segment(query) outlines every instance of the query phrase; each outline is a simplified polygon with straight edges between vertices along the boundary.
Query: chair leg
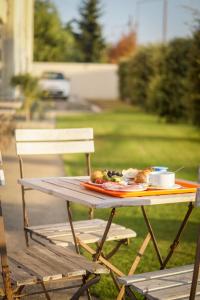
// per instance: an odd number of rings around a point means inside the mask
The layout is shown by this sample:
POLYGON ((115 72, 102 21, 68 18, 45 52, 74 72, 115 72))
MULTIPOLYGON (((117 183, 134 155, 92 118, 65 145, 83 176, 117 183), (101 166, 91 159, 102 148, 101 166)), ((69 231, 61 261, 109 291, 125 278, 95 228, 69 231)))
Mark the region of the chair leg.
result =
POLYGON ((125 292, 126 294, 130 299, 137 300, 137 298, 129 286, 126 286, 125 288, 125 292))
POLYGON ((74 294, 70 300, 78 300, 83 293, 89 289, 89 287, 93 286, 92 285, 97 283, 97 281, 98 283, 100 279, 100 275, 95 275, 95 277, 89 280, 79 288, 75 294, 74 294))
POLYGON ((51 300, 51 299, 48 293, 44 284, 44 282, 41 282, 41 285, 42 287, 47 300, 51 300))
MULTIPOLYGON (((92 300, 91 295, 89 289, 86 290, 87 298, 88 300, 92 300)), ((81 281, 83 281, 83 285, 86 284, 88 276, 83 276, 83 280, 81 281)))
POLYGON ((16 294, 15 299, 16 300, 20 300, 21 299, 20 295, 25 286, 23 285, 21 286, 16 290, 15 291, 15 296, 16 294), (19 296, 19 297, 18 298, 18 296, 19 296))

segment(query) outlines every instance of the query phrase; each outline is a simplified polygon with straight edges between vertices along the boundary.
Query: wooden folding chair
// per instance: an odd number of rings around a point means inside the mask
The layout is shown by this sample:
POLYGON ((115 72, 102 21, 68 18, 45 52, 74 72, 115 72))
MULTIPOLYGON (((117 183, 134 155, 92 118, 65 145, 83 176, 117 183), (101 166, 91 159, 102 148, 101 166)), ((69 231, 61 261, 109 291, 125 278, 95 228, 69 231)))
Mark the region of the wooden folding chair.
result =
POLYGON ((71 298, 72 299, 78 299, 86 290, 88 294, 88 299, 91 299, 89 293, 88 288, 92 285, 98 282, 100 278, 100 274, 108 273, 108 270, 104 267, 97 263, 92 262, 68 249, 47 243, 37 244, 18 251, 13 251, 7 255, 6 241, 5 237, 4 222, 2 214, 1 200, 0 203, 0 246, 1 266, 2 280, 0 280, 0 295, 5 299, 12 300, 21 298, 30 295, 35 295, 45 293, 46 299, 50 299, 49 292, 65 289, 76 288, 77 290, 71 298), (51 284, 61 282, 69 282, 66 287, 54 288, 47 288, 45 284, 51 284), (23 290, 26 286, 40 285, 42 287, 42 291, 34 290, 28 293, 23 290), (74 283, 69 285, 70 282, 74 283))
MULTIPOLYGON (((81 128, 79 129, 41 129, 43 130, 36 129, 32 130, 26 129, 16 130, 16 148, 19 161, 21 178, 24 178, 23 165, 23 156, 37 155, 58 154, 83 153, 86 157, 87 175, 90 175, 91 169, 90 158, 90 154, 94 152, 93 129, 89 128, 81 128)), ((25 194, 31 189, 27 189, 22 186, 21 190, 22 192, 23 215, 25 236, 27 245, 29 240, 29 235, 33 238, 38 237, 47 239, 53 243, 65 246, 72 245, 72 236, 68 234, 71 230, 70 222, 66 223, 34 226, 30 226, 26 207, 25 194)), ((105 230, 106 224, 105 220, 93 219, 93 211, 90 211, 90 220, 79 221, 73 222, 73 225, 80 240, 81 240, 87 244, 92 243, 99 243, 105 230), (86 238, 90 232, 90 239, 86 238), (93 238, 91 241, 91 235, 93 232, 93 238), (97 226, 98 228, 98 234, 97 231, 97 226)), ((110 258, 117 251, 120 245, 127 244, 128 239, 136 237, 135 231, 113 223, 111 227, 112 227, 110 232, 114 232, 109 235, 109 241, 116 241, 117 243, 113 250, 110 253, 110 258), (120 235, 116 234, 120 231, 120 235)), ((68 206, 68 214, 70 212, 68 206)))
MULTIPOLYGON (((197 241, 196 252, 194 265, 190 265, 174 268, 145 273, 136 275, 128 276, 123 277, 119 278, 119 282, 125 286, 126 294, 132 299, 137 299, 134 292, 136 292, 145 297, 145 299, 154 300, 176 300, 180 299, 199 300, 200 298, 200 280, 199 276, 200 260, 200 227, 199 229, 197 241)), ((200 189, 198 189, 196 199, 197 206, 199 206, 200 198, 200 189)))

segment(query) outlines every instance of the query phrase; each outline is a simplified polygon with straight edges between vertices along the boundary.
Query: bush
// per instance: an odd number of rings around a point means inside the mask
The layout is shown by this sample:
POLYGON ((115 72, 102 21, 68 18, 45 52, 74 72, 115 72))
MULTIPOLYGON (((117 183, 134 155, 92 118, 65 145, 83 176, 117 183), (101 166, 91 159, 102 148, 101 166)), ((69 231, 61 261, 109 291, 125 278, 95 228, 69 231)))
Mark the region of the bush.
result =
POLYGON ((163 55, 163 63, 161 68, 159 84, 156 87, 157 98, 156 101, 157 107, 157 111, 160 116, 171 122, 175 122, 186 117, 186 105, 185 101, 186 87, 186 83, 189 65, 188 61, 188 57, 191 45, 191 40, 182 38, 178 38, 171 41, 165 51, 163 55))
POLYGON ((123 60, 122 62, 121 60, 118 70, 118 75, 120 79, 119 82, 119 90, 120 98, 124 101, 129 101, 130 97, 129 86, 128 82, 129 78, 129 61, 127 60, 123 60))
MULTIPOLYGON (((129 98, 133 104, 136 104, 141 106, 148 111, 152 111, 165 118, 166 121, 175 122, 179 120, 187 118, 187 103, 186 99, 189 64, 190 62, 188 58, 191 51, 191 39, 185 38, 176 38, 167 45, 153 45, 146 47, 141 47, 132 58, 125 62, 122 62, 119 66, 120 90, 120 94, 123 99, 129 98)), ((199 107, 198 97, 193 94, 194 98, 189 101, 198 107, 199 107)), ((190 72, 197 72, 196 77, 200 78, 197 74, 199 71, 199 64, 198 68, 190 72)), ((200 85, 198 79, 196 82, 196 87, 200 85)), ((198 53, 196 44, 196 54, 197 58, 198 53)), ((198 64, 196 59, 196 64, 198 64)))
POLYGON ((136 104, 144 108, 146 108, 148 85, 151 77, 153 73, 152 58, 152 47, 143 47, 139 49, 130 62, 130 69, 129 73, 130 79, 128 82, 129 83, 130 99, 133 104, 136 104))
POLYGON ((41 95, 41 92, 38 85, 38 79, 34 77, 33 77, 29 74, 19 74, 21 75, 16 75, 12 77, 11 82, 12 86, 17 86, 19 87, 21 92, 24 97, 24 100, 23 107, 26 113, 26 120, 30 120, 31 118, 31 109, 33 105, 34 102, 38 100, 38 99, 41 95))

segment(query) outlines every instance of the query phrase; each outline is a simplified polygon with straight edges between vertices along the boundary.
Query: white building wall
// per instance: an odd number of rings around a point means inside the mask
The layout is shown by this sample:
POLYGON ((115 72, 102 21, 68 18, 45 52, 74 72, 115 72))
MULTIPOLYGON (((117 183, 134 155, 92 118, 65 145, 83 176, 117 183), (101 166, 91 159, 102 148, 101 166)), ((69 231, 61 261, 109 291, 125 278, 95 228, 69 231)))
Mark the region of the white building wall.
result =
POLYGON ((32 70, 32 74, 39 77, 44 71, 55 71, 64 73, 66 77, 70 78, 71 82, 71 95, 77 95, 84 98, 89 99, 116 100, 119 96, 118 91, 118 76, 117 74, 118 70, 118 66, 113 64, 106 64, 84 63, 61 63, 39 62, 33 62, 32 70))
POLYGON ((14 96, 14 92, 10 85, 10 81, 13 75, 21 73, 26 73, 31 71, 33 52, 32 46, 33 42, 33 18, 34 6, 33 0, 0 0, 0 17, 3 21, 3 27, 4 31, 3 40, 3 52, 2 67, 2 84, 0 87, 0 93, 1 97, 8 97, 10 98, 14 96))

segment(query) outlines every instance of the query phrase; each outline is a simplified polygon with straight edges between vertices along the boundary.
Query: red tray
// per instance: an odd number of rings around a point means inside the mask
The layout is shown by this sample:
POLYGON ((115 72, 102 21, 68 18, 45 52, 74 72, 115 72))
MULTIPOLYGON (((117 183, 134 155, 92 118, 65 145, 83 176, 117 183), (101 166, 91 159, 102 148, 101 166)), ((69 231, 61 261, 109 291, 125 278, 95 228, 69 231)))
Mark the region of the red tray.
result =
POLYGON ((81 185, 90 190, 105 194, 111 196, 123 198, 130 197, 146 196, 163 195, 179 194, 190 193, 195 193, 198 187, 200 187, 200 184, 189 182, 182 180, 176 180, 176 184, 182 185, 181 186, 181 188, 177 189, 170 189, 162 190, 154 189, 156 190, 150 189, 148 189, 144 191, 132 191, 128 192, 120 191, 115 191, 107 190, 101 187, 88 182, 82 182, 81 185))

